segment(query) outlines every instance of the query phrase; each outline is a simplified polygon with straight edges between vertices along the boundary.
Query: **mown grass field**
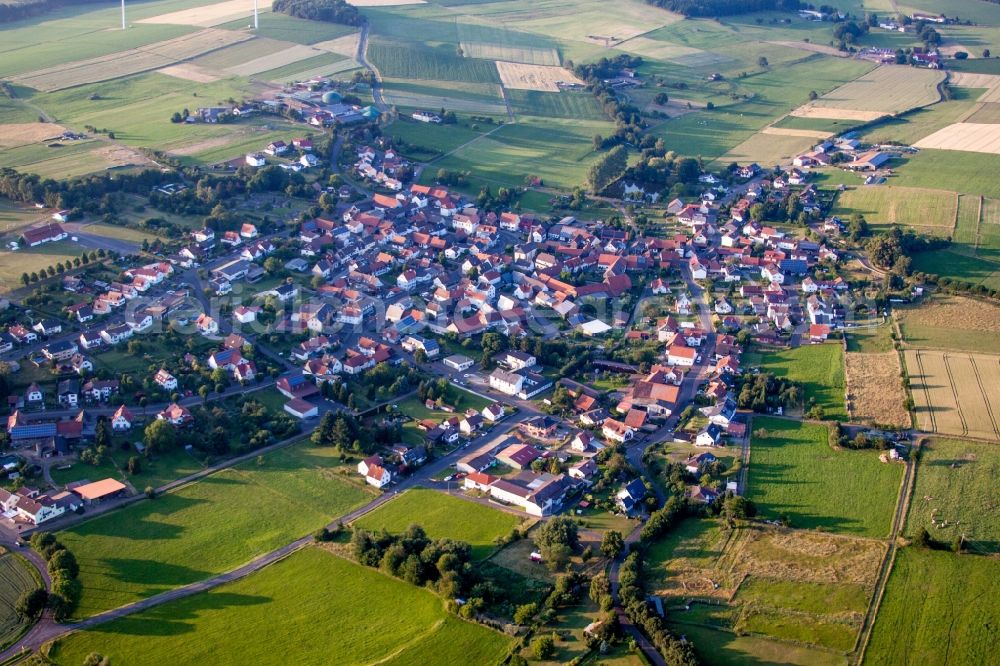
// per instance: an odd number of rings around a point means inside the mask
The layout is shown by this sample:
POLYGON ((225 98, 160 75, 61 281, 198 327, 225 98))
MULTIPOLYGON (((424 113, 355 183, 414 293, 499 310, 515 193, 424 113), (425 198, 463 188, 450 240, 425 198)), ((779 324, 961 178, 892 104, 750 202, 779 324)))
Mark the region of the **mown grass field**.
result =
POLYGON ((368 56, 372 63, 384 77, 491 83, 501 83, 493 61, 463 58, 449 48, 422 48, 416 44, 399 43, 380 39, 371 42, 368 48, 368 56))
POLYGON ((48 243, 34 248, 24 248, 15 252, 0 251, 0 293, 21 287, 20 278, 23 272, 31 273, 63 261, 77 257, 84 252, 82 248, 68 240, 48 243))
POLYGON ((956 536, 965 535, 972 549, 978 552, 997 552, 1000 548, 1000 516, 996 510, 995 481, 1000 471, 1000 447, 983 443, 942 438, 934 438, 923 442, 916 472, 916 483, 907 518, 906 533, 911 538, 925 527, 934 539, 950 544, 956 536))
POLYGON ((308 547, 240 581, 155 608, 90 630, 78 632, 57 641, 48 655, 57 665, 78 666, 90 652, 100 652, 116 664, 159 663, 205 663, 237 665, 268 662, 279 655, 282 662, 300 664, 357 663, 409 664, 426 663, 499 663, 512 639, 479 625, 461 620, 445 611, 442 600, 430 592, 348 561, 316 547, 308 547))
POLYGON ((505 536, 522 521, 518 516, 429 489, 411 489, 357 520, 354 525, 370 531, 385 529, 392 533, 401 533, 414 523, 422 526, 430 538, 448 538, 466 542, 472 546, 474 559, 483 559, 489 556, 495 548, 494 541, 498 536, 505 536))
MULTIPOLYGON (((259 28, 254 32, 257 36, 303 44, 310 44, 335 39, 357 31, 354 27, 330 22, 306 20, 297 18, 278 12, 262 11, 259 15, 259 28)), ((244 30, 253 21, 248 11, 248 18, 236 20, 215 27, 234 30, 244 30)))
POLYGON ((955 193, 938 190, 887 186, 864 186, 845 191, 838 196, 835 214, 846 217, 856 213, 863 214, 871 226, 884 228, 893 225, 911 227, 927 235, 950 236, 955 226, 958 199, 955 193))
POLYGON ((429 124, 402 117, 385 128, 384 134, 406 144, 400 146, 401 153, 413 159, 425 160, 453 150, 492 129, 497 126, 483 123, 475 123, 463 116, 459 116, 459 122, 453 125, 445 125, 429 124))
POLYGON ((976 106, 976 100, 985 90, 979 89, 953 87, 951 100, 941 102, 903 114, 897 117, 886 119, 866 128, 860 136, 863 140, 875 143, 894 141, 911 144, 959 120, 976 106))
POLYGON ((755 636, 739 636, 731 632, 714 629, 703 626, 672 624, 671 628, 677 633, 685 636, 693 643, 696 654, 706 663, 724 666, 749 666, 753 664, 769 663, 786 664, 794 666, 845 666, 848 662, 847 658, 838 654, 766 639, 755 636))
POLYGON ((996 198, 1000 198, 1000 181, 993 176, 1000 164, 1000 155, 931 149, 924 149, 919 152, 908 156, 894 164, 894 176, 891 180, 892 184, 901 187, 911 187, 944 190, 996 198))
POLYGON ((30 626, 30 622, 25 618, 19 616, 15 610, 15 604, 22 593, 41 587, 41 581, 35 569, 19 554, 0 549, 0 648, 5 647, 15 640, 30 626))
POLYGON ((930 104, 941 99, 936 87, 944 78, 944 74, 938 70, 918 69, 890 66, 882 66, 820 97, 815 103, 817 107, 895 113, 930 104))
POLYGON ((754 417, 748 496, 756 503, 763 517, 771 520, 786 516, 793 527, 822 530, 876 538, 884 537, 888 533, 903 470, 902 466, 880 463, 875 452, 835 451, 829 447, 827 426, 769 417, 754 417), (757 436, 762 428, 767 436, 757 436))
POLYGON ((899 551, 873 629, 863 663, 868 665, 925 664, 929 666, 991 663, 1000 648, 996 627, 1000 625, 1000 562, 992 558, 908 547, 899 551))
POLYGON ((804 388, 804 404, 808 407, 813 402, 823 407, 824 418, 839 419, 847 419, 844 401, 844 390, 845 384, 843 350, 839 343, 815 345, 805 345, 787 350, 769 351, 762 354, 760 365, 762 370, 792 381, 801 382, 804 388))
MULTIPOLYGON (((527 118, 515 125, 507 125, 491 135, 466 145, 447 157, 434 163, 434 167, 458 171, 471 171, 474 179, 490 184, 495 190, 497 186, 522 186, 527 176, 539 177, 546 186, 568 188, 584 184, 589 165, 600 156, 592 150, 592 138, 594 134, 608 134, 611 130, 610 123, 593 121, 547 120, 527 118)), ((433 178, 433 170, 425 170, 424 179, 433 178)))
POLYGON ((86 522, 60 533, 59 538, 73 551, 80 563, 83 594, 77 615, 83 617, 198 580, 235 567, 306 534, 373 497, 370 491, 356 484, 350 469, 337 464, 331 451, 303 443, 267 454, 260 465, 256 460, 220 472, 150 501, 143 501, 86 522))

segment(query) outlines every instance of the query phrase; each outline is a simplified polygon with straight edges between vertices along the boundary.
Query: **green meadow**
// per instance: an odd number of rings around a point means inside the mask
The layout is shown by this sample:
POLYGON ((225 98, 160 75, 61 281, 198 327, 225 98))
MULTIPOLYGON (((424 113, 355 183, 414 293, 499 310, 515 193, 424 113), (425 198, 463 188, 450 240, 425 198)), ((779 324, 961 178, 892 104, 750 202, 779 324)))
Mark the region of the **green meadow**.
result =
POLYGON ((828 442, 828 427, 778 418, 754 417, 747 497, 755 502, 765 519, 787 518, 792 527, 821 530, 883 539, 888 533, 898 494, 903 469, 901 465, 880 463, 876 451, 832 450, 828 442))
POLYGON ((274 662, 302 664, 338 664, 500 663, 513 640, 484 626, 459 619, 445 611, 442 599, 430 592, 351 562, 316 547, 308 547, 241 580, 62 638, 49 647, 48 657, 57 665, 78 666, 93 651, 108 657, 113 664, 213 663, 222 666, 274 662))
POLYGON ((92 519, 60 533, 59 538, 78 557, 83 593, 77 616, 85 617, 227 571, 305 535, 372 498, 371 491, 358 485, 350 468, 338 464, 331 450, 314 447, 304 442, 220 472, 150 500, 141 501, 120 510, 92 519))

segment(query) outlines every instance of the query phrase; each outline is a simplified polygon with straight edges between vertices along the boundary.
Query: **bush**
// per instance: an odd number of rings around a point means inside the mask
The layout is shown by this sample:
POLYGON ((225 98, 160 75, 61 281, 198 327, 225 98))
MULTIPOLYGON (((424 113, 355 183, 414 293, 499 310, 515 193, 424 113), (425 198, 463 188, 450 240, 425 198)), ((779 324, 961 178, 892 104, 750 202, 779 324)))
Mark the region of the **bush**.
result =
POLYGON ((532 653, 535 658, 539 660, 546 660, 553 656, 555 651, 555 642, 551 636, 539 636, 532 641, 532 653))

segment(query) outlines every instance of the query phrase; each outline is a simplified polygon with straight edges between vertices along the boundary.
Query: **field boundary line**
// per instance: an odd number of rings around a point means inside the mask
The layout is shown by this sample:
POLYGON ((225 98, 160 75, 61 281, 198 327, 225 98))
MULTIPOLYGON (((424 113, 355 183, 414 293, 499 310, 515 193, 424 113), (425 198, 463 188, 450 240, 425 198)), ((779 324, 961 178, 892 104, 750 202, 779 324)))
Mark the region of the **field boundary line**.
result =
POLYGON ((934 410, 930 408, 932 403, 927 385, 927 373, 924 367, 921 357, 921 350, 914 350, 914 356, 920 373, 921 381, 921 389, 924 395, 924 402, 929 419, 932 433, 938 431, 934 410))
POLYGON ((980 237, 980 231, 982 220, 984 205, 984 198, 981 194, 979 197, 979 203, 977 219, 977 224, 974 237, 973 256, 977 256, 979 247, 980 237))

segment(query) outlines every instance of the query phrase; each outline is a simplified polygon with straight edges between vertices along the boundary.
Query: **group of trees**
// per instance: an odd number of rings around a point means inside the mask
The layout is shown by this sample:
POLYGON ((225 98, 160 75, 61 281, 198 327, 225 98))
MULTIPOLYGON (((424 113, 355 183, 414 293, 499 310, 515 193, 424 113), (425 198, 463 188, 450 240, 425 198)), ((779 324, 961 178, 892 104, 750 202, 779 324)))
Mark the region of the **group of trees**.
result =
POLYGON ((588 88, 596 98, 606 116, 616 124, 615 132, 609 137, 595 137, 595 149, 602 149, 622 143, 638 144, 645 126, 638 107, 619 98, 614 89, 604 83, 605 80, 619 76, 623 69, 639 67, 642 63, 642 57, 622 54, 611 58, 603 58, 593 63, 583 64, 573 67, 571 62, 566 63, 586 83, 588 88))
POLYGON ((643 630, 665 661, 670 666, 695 666, 700 663, 694 652, 692 644, 679 638, 668 629, 663 619, 653 611, 646 599, 646 593, 643 587, 641 557, 639 551, 634 551, 625 558, 619 572, 619 599, 630 621, 643 630))
POLYGON ((626 146, 618 145, 613 148, 596 161, 590 168, 588 172, 588 185, 594 193, 599 194, 624 174, 627 166, 628 152, 626 146))
POLYGON ((553 571, 559 571, 564 570, 572 555, 579 547, 578 527, 576 522, 567 516, 557 516, 541 524, 534 532, 533 540, 546 565, 553 571))
POLYGON ((471 564, 471 548, 469 544, 459 541, 447 539, 431 540, 420 525, 412 525, 400 535, 393 535, 384 530, 380 532, 371 532, 355 527, 351 540, 351 547, 354 558, 363 565, 379 569, 388 574, 418 586, 430 586, 447 599, 453 599, 468 594, 467 604, 471 609, 462 614, 467 616, 481 607, 486 601, 485 597, 493 595, 497 591, 484 589, 474 590, 475 585, 479 582, 471 564))
MULTIPOLYGON (((81 586, 78 580, 79 566, 74 556, 53 534, 46 532, 35 532, 30 539, 31 547, 45 559, 51 580, 51 592, 45 597, 45 601, 52 610, 56 620, 60 621, 70 616, 79 602, 81 586)), ((35 607, 40 599, 40 595, 35 595, 35 607)))
POLYGON ((273 11, 285 13, 291 16, 304 19, 336 23, 353 26, 359 26, 364 22, 364 18, 354 6, 348 4, 342 0, 275 0, 272 6, 273 11))
MULTIPOLYGON (((101 259, 107 258, 110 255, 102 248, 96 251, 85 252, 71 260, 59 261, 56 265, 29 272, 23 272, 20 277, 21 284, 25 286, 62 274, 71 269, 86 266, 101 259)), ((25 305, 33 305, 26 300, 25 305)))
POLYGON ((737 390, 737 405, 742 409, 750 409, 759 413, 764 413, 773 408, 798 404, 802 396, 802 388, 800 384, 784 378, 778 378, 772 373, 763 372, 756 374, 745 374, 738 379, 737 390))

